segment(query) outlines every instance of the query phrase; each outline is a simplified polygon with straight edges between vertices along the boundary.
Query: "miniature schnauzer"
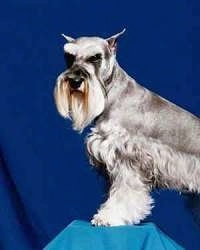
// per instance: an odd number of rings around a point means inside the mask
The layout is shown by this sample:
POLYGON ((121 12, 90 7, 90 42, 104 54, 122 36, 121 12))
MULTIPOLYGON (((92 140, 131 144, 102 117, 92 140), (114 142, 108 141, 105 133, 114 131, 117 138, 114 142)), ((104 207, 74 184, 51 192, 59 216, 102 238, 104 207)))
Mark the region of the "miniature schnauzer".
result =
POLYGON ((153 200, 150 195, 151 188, 170 188, 183 191, 200 193, 200 119, 158 95, 141 86, 120 67, 116 59, 117 38, 125 32, 123 31, 106 39, 98 37, 81 37, 77 39, 64 35, 67 42, 64 46, 64 53, 68 68, 58 76, 54 92, 55 100, 58 111, 63 117, 72 119, 74 129, 80 132, 93 121, 95 125, 88 137, 86 143, 90 162, 98 168, 105 169, 111 184, 107 200, 102 205, 91 221, 93 225, 113 226, 138 223, 151 213, 153 205, 153 200))

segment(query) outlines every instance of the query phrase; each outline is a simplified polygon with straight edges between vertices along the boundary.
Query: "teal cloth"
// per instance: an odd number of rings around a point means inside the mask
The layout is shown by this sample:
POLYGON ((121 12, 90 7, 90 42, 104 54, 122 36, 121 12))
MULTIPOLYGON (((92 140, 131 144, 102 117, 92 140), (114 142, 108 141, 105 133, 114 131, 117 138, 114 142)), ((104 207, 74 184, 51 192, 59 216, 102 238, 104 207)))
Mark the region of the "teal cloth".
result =
POLYGON ((70 224, 51 242, 43 250, 142 250, 182 250, 184 249, 172 240, 166 235, 158 228, 152 223, 148 223, 140 225, 128 226, 106 227, 94 227, 89 223, 84 221, 80 221, 76 220, 70 224))

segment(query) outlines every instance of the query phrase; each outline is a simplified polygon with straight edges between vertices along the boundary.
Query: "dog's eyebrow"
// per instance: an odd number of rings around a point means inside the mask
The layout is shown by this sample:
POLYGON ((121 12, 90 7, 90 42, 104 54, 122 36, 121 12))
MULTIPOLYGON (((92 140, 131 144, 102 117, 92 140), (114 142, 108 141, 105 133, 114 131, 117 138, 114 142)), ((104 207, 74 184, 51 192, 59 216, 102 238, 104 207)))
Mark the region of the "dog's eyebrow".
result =
POLYGON ((65 44, 64 46, 64 50, 65 52, 70 54, 76 56, 78 52, 78 46, 75 44, 67 43, 69 44, 65 44))

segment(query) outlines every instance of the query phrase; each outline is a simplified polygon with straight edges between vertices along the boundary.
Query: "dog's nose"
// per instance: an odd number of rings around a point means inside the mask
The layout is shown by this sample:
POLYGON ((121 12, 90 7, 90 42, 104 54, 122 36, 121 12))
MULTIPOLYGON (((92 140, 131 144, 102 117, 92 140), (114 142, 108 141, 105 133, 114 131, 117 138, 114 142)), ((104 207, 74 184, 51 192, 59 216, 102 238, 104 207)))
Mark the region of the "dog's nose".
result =
POLYGON ((76 89, 78 89, 81 85, 83 83, 84 79, 83 77, 77 77, 79 76, 75 77, 68 77, 69 84, 71 88, 76 89))
POLYGON ((86 75, 84 69, 81 68, 77 66, 75 66, 69 70, 65 75, 64 78, 69 84, 72 89, 78 89, 84 81, 86 79, 86 75))

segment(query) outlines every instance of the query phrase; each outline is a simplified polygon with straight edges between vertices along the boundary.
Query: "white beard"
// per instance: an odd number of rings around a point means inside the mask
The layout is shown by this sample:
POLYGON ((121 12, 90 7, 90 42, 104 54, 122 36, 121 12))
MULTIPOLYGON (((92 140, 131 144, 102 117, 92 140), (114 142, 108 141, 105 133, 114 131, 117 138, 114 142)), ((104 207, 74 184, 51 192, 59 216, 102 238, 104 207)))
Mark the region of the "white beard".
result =
POLYGON ((63 81, 62 76, 59 76, 57 82, 54 92, 55 99, 57 108, 60 114, 65 118, 72 119, 73 123, 73 129, 82 132, 85 127, 89 124, 99 115, 103 112, 105 104, 105 100, 103 92, 100 84, 96 77, 92 81, 91 83, 84 82, 80 88, 76 91, 71 91, 67 82, 63 81))

